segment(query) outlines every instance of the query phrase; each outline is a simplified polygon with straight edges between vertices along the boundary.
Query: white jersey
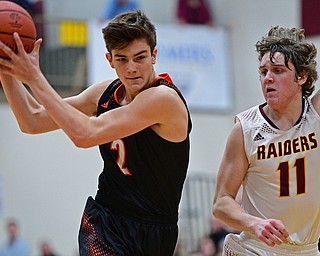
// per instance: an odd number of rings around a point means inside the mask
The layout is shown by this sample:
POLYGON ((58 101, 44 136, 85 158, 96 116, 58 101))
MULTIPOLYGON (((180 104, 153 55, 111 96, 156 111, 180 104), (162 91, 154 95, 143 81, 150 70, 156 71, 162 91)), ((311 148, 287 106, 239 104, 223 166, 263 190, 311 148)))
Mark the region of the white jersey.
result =
POLYGON ((304 105, 304 111, 296 125, 287 131, 282 131, 276 128, 274 124, 265 115, 262 110, 263 105, 254 107, 237 115, 235 121, 240 121, 243 129, 244 141, 246 154, 249 162, 249 167, 245 178, 243 182, 243 190, 242 203, 243 207, 249 214, 267 219, 278 219, 282 221, 290 234, 290 244, 303 245, 317 243, 320 235, 320 117, 312 105, 310 100, 306 99, 304 105))

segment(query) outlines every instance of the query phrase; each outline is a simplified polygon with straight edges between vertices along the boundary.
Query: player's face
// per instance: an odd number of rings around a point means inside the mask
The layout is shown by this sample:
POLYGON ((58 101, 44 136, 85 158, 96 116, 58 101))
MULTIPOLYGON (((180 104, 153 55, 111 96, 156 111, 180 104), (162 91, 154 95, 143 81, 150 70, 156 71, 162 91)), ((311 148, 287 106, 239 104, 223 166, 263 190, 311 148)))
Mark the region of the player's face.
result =
POLYGON ((150 47, 144 38, 135 40, 125 48, 112 50, 111 55, 107 53, 107 57, 109 61, 111 66, 115 69, 118 76, 126 88, 126 91, 132 94, 136 94, 148 86, 155 78, 155 74, 153 64, 155 64, 157 50, 155 49, 152 53, 150 47))
POLYGON ((302 95, 302 90, 301 86, 305 81, 296 78, 296 73, 295 68, 291 61, 288 62, 289 69, 285 65, 285 59, 283 53, 276 52, 273 58, 273 62, 271 62, 269 57, 270 53, 266 53, 263 57, 261 61, 259 71, 263 94, 269 106, 273 108, 283 108, 287 104, 297 99, 301 99, 302 95))

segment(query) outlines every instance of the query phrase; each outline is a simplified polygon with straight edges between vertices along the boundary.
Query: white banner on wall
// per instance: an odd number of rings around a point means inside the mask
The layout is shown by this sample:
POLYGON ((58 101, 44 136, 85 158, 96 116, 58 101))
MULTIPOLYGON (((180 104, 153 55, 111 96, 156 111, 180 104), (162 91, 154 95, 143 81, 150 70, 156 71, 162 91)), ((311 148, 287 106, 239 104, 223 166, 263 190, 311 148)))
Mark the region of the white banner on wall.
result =
MULTIPOLYGON (((231 72, 229 60, 229 46, 227 32, 222 28, 214 28, 203 26, 182 26, 171 24, 155 24, 157 29, 157 46, 158 50, 157 61, 155 65, 155 69, 157 73, 169 73, 177 87, 181 90, 191 110, 218 111, 226 111, 231 109, 232 105, 231 72)), ((103 39, 101 30, 103 26, 93 19, 88 26, 89 35, 88 50, 88 75, 90 84, 116 77, 116 73, 109 65, 105 57, 106 50, 103 39)))

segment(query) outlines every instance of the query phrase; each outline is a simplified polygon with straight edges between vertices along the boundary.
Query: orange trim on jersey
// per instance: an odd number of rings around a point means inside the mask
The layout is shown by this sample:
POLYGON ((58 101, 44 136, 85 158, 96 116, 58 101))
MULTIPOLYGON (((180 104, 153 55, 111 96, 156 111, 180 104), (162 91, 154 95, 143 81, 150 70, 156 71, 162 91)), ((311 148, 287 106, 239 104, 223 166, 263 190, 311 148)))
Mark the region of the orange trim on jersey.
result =
MULTIPOLYGON (((168 73, 163 73, 158 75, 157 75, 155 79, 153 80, 149 86, 150 87, 157 81, 160 79, 164 79, 173 84, 173 82, 171 78, 168 73)), ((114 98, 117 103, 120 104, 119 100, 117 96, 117 93, 119 89, 123 86, 125 85, 121 84, 118 88, 117 87, 114 93, 114 98)), ((104 107, 103 105, 102 107, 104 107)))
POLYGON ((156 77, 150 85, 151 86, 157 81, 160 79, 164 79, 173 84, 173 82, 171 78, 168 73, 163 73, 161 74, 160 74, 157 76, 156 77))
POLYGON ((114 98, 116 102, 116 103, 120 104, 117 94, 118 90, 124 85, 122 84, 117 88, 116 89, 114 93, 114 98))

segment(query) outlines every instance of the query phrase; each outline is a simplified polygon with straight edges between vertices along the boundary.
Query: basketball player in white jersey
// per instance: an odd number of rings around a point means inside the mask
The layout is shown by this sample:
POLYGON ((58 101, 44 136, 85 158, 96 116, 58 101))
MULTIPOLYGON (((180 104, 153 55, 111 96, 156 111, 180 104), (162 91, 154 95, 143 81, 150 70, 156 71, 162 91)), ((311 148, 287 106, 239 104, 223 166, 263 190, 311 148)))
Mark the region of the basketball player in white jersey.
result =
POLYGON ((218 173, 213 208, 214 216, 229 226, 243 232, 239 234, 230 234, 225 238, 223 255, 287 255, 320 255, 317 247, 320 234, 320 118, 320 92, 309 98, 315 89, 314 84, 318 77, 315 60, 317 51, 314 45, 305 41, 304 30, 295 28, 289 29, 276 26, 271 28, 267 35, 257 42, 256 47, 260 64, 259 70, 262 92, 265 98, 265 102, 241 113, 236 116, 234 126, 228 139, 224 155, 218 173), (242 197, 241 204, 235 200, 238 190, 242 185, 242 197))

